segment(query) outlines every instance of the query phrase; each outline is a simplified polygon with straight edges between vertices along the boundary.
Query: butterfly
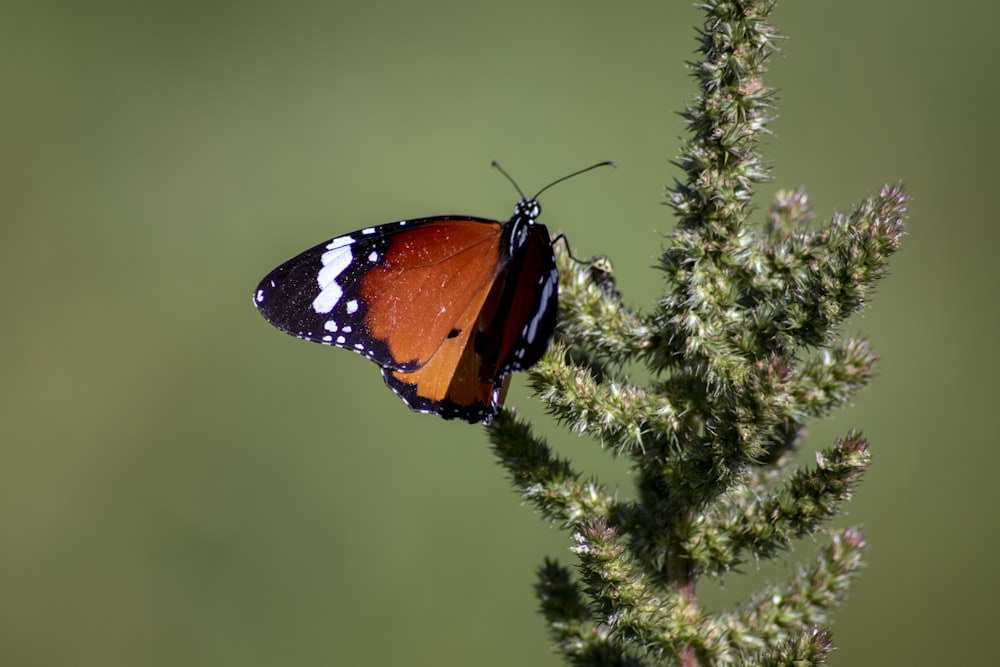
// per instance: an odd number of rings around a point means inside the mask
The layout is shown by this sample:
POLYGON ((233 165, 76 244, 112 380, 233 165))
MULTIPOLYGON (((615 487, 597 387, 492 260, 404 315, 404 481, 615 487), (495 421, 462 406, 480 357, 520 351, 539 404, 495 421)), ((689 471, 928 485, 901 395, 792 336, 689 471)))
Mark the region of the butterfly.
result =
POLYGON ((276 267, 262 279, 253 294, 253 303, 264 318, 276 328, 302 339, 351 350, 370 359, 381 368, 385 383, 414 411, 489 425, 502 408, 512 372, 528 369, 541 359, 555 331, 558 299, 558 278, 551 240, 545 226, 537 222, 541 209, 537 197, 554 184, 611 162, 602 162, 554 181, 528 199, 513 180, 496 162, 492 163, 522 196, 507 222, 469 216, 444 215, 392 222, 342 235, 315 246, 276 267))

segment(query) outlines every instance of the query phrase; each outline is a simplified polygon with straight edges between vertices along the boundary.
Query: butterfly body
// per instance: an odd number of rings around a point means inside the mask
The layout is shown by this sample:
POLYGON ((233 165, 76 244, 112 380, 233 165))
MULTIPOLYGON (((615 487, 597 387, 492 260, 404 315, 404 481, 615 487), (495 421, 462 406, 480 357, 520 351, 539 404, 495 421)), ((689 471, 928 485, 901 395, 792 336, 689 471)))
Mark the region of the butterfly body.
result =
POLYGON ((369 358, 381 367, 385 382, 413 410, 466 421, 489 423, 501 410, 511 372, 530 368, 542 357, 555 329, 558 291, 556 267, 548 230, 536 221, 541 209, 535 198, 520 201, 507 222, 467 216, 438 216, 390 223, 340 236, 311 248, 274 269, 260 282, 252 301, 272 326, 300 338, 347 349, 369 358))

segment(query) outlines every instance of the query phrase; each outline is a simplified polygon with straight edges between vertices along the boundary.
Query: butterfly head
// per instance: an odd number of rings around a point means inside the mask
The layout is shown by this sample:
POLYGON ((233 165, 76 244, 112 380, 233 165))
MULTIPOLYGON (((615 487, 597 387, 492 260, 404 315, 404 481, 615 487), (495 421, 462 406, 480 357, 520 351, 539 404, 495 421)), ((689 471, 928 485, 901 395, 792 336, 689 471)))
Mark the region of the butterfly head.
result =
POLYGON ((523 220, 529 224, 534 224, 539 216, 541 211, 540 203, 535 199, 523 199, 516 204, 514 211, 514 218, 523 220))

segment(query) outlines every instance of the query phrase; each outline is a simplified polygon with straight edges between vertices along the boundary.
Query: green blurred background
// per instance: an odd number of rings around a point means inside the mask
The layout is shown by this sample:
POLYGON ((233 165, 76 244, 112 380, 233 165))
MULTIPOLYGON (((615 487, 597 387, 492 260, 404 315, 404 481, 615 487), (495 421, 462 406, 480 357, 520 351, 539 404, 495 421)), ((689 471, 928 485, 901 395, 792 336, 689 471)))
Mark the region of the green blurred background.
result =
MULTIPOLYGON (((531 588, 544 555, 570 560, 567 537, 520 504, 488 450, 482 429, 409 413, 362 358, 296 341, 267 326, 250 305, 250 292, 264 272, 313 243, 366 225, 439 212, 508 217, 516 194, 488 164, 498 158, 528 191, 596 160, 615 159, 619 170, 595 172, 545 193, 545 224, 568 232, 581 255, 610 254, 626 300, 647 309, 662 285, 652 264, 673 217, 661 201, 684 126, 675 114, 694 92, 683 63, 693 57, 699 13, 689 2, 504 2, 40 2, 0 5, 0 289, 2 293, 0 416, 0 663, 7 665, 556 665, 531 588)), ((760 191, 761 207, 778 187, 807 186, 820 218, 845 210, 885 182, 905 181, 914 199, 905 243, 869 310, 844 330, 868 335, 883 358, 880 379, 834 418, 814 424, 801 459, 856 426, 871 438, 875 464, 841 524, 862 523, 871 546, 866 569, 834 623, 834 665, 987 664, 994 658, 997 597, 996 313, 998 298, 996 187, 997 5, 977 2, 780 3, 775 20, 788 37, 768 79, 780 89, 779 116, 765 150, 776 182, 760 191)), ((623 465, 548 421, 519 379, 510 398, 564 454, 628 487, 623 465)), ((702 587, 714 607, 735 599, 790 568, 750 565, 745 576, 702 587)), ((806 558, 815 546, 807 540, 787 562, 806 558)))

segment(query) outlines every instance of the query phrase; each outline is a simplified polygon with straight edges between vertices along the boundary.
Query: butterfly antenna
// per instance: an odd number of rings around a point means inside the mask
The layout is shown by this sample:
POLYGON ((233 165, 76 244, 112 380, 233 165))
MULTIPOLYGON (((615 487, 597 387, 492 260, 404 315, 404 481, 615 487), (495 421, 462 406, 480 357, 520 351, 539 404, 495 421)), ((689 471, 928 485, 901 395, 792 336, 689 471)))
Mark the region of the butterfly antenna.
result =
MULTIPOLYGON (((543 192, 555 185, 573 177, 603 166, 610 166, 617 169, 617 164, 612 161, 603 161, 572 173, 556 180, 547 185, 537 192, 533 199, 537 199, 543 192)), ((495 161, 493 165, 497 166, 495 161)))
POLYGON ((491 165, 495 168, 509 180, 515 188, 523 201, 526 197, 514 179, 509 175, 507 171, 503 169, 501 165, 495 160, 493 160, 491 165))

